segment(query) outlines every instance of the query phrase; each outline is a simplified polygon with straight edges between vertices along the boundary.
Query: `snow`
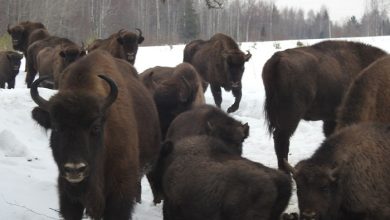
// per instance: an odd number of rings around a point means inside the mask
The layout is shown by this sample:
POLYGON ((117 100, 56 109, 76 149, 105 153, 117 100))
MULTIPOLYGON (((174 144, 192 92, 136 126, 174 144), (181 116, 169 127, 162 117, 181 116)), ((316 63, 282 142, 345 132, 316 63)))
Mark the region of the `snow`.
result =
MULTIPOLYGON (((26 219, 30 220, 53 219, 60 219, 58 212, 58 203, 56 181, 58 173, 56 165, 53 160, 49 146, 50 131, 46 131, 36 124, 31 118, 31 109, 37 105, 30 99, 30 94, 24 83, 24 59, 16 83, 16 89, 11 90, 5 89, 0 89, 0 199, 0 219, 26 219)), ((249 50, 252 54, 252 58, 246 65, 246 69, 243 78, 243 95, 239 110, 231 115, 243 122, 248 122, 250 126, 250 135, 244 144, 244 157, 271 167, 277 167, 272 138, 268 135, 263 114, 264 90, 261 77, 262 67, 267 60, 277 51, 274 46, 275 42, 249 42, 240 44, 242 51, 249 50)), ((324 139, 321 122, 308 122, 302 121, 290 142, 290 163, 294 164, 303 159, 309 157, 324 139)), ((148 68, 156 66, 175 66, 181 62, 184 45, 175 46, 141 47, 138 53, 135 67, 141 72, 148 68)), ((142 203, 136 206, 133 216, 134 220, 162 220, 161 205, 153 205, 151 191, 147 182, 144 177, 142 184, 143 188, 142 195, 142 203)), ((364 42, 381 48, 390 52, 390 37, 379 37, 351 38, 347 40, 364 42)), ((232 94, 223 91, 223 100, 222 107, 225 111, 234 101, 232 94)), ((295 47, 298 40, 279 41, 280 50, 295 47)), ((286 211, 298 211, 295 192, 286 211)), ((40 94, 48 99, 55 91, 40 88, 40 94)), ((205 94, 207 103, 214 104, 211 93, 208 89, 205 94)), ((306 45, 311 45, 322 40, 300 40, 306 45)))

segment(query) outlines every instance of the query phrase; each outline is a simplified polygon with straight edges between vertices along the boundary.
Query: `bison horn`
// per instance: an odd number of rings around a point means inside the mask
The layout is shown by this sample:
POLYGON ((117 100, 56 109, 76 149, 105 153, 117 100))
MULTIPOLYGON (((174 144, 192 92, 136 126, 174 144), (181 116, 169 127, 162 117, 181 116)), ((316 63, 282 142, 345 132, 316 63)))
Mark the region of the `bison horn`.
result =
POLYGON ((110 86, 110 92, 108 96, 105 99, 103 106, 103 110, 106 111, 113 103, 116 99, 118 95, 118 88, 115 82, 110 78, 104 75, 97 75, 101 78, 107 82, 110 86))
POLYGON ((139 32, 139 35, 137 36, 141 37, 142 35, 142 31, 138 28, 135 29, 139 32))
POLYGON ((245 61, 248 61, 251 57, 252 55, 249 50, 247 50, 247 54, 245 56, 245 61))
POLYGON ((288 163, 287 159, 286 158, 282 159, 284 160, 284 164, 287 170, 288 171, 292 173, 294 176, 296 173, 296 169, 288 163))
POLYGON ((125 33, 125 30, 124 29, 120 29, 118 32, 118 33, 121 38, 124 31, 125 33))
POLYGON ((46 111, 48 111, 49 102, 40 96, 37 88, 38 86, 41 82, 50 78, 50 76, 44 76, 46 77, 41 77, 34 81, 31 86, 30 93, 31 97, 36 104, 42 109, 46 111))
POLYGON ((190 84, 187 79, 183 76, 180 78, 183 80, 185 87, 184 91, 186 92, 181 92, 180 95, 180 101, 183 102, 189 101, 188 100, 188 98, 193 96, 192 92, 192 88, 190 84))

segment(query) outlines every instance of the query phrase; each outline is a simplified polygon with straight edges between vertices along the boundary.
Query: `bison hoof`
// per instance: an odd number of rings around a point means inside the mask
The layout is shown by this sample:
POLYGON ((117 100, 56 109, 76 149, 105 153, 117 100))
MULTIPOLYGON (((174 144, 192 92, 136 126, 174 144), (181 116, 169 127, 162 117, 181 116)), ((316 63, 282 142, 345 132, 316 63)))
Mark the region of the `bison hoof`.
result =
POLYGON ((289 214, 285 213, 281 216, 281 220, 299 220, 299 217, 297 213, 291 213, 289 214))
POLYGON ((232 106, 228 108, 227 113, 231 113, 234 112, 238 110, 238 106, 232 105, 232 106))

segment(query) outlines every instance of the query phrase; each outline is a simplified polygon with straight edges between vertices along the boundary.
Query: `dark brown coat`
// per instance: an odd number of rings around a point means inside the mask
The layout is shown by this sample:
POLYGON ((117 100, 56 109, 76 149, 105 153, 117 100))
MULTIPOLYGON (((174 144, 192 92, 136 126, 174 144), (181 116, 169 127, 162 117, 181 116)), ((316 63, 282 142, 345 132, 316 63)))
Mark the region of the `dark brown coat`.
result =
POLYGON ((351 84, 344 97, 338 111, 336 131, 337 130, 352 124, 371 121, 376 122, 390 123, 390 116, 389 112, 390 106, 390 56, 386 56, 383 58, 378 60, 362 71, 351 84))
POLYGON ((237 110, 242 96, 242 89, 241 80, 244 70, 244 64, 250 59, 251 55, 249 52, 245 55, 239 48, 236 42, 230 37, 224 34, 218 33, 211 37, 209 41, 197 40, 193 41, 186 45, 184 52, 184 61, 192 64, 202 77, 204 81, 203 86, 205 91, 207 87, 208 83, 210 83, 211 91, 213 95, 215 103, 220 108, 222 101, 221 86, 227 91, 232 90, 233 96, 236 98, 234 104, 228 108, 227 112, 229 113, 237 110))
MULTIPOLYGON (((31 90, 33 99, 39 106, 32 111, 33 117, 42 127, 52 130, 50 145, 53 151, 53 155, 59 169, 58 183, 60 200, 60 213, 66 219, 81 219, 85 208, 88 215, 95 219, 130 219, 134 202, 139 193, 140 170, 144 164, 140 164, 140 156, 146 147, 150 149, 145 143, 157 142, 153 147, 159 151, 159 129, 153 129, 158 123, 157 114, 151 97, 144 99, 139 93, 142 84, 130 74, 121 73, 116 61, 110 54, 103 51, 96 51, 68 66, 60 79, 59 92, 47 101, 39 96, 36 89, 40 80, 34 83, 31 90), (154 107, 154 114, 142 118, 138 108, 152 113, 154 107), (151 134, 147 142, 142 142, 146 138, 139 133, 151 134), (105 74, 104 80, 100 79, 97 74, 105 74)), ((147 94, 146 90, 140 92, 147 94)))
POLYGON ((287 165, 292 173, 297 185, 297 191, 301 220, 353 220, 381 220, 390 219, 390 129, 389 124, 361 123, 340 130, 325 140, 314 154, 309 158, 301 161, 293 168, 287 165))
POLYGON ((275 149, 278 160, 279 168, 284 169, 283 157, 287 159, 289 150, 289 140, 296 129, 300 120, 324 120, 324 132, 326 137, 332 133, 335 126, 336 114, 336 109, 339 105, 344 94, 350 83, 359 72, 377 59, 385 55, 385 52, 377 48, 360 43, 343 41, 325 41, 311 46, 291 49, 275 53, 264 65, 262 74, 266 97, 264 107, 265 117, 267 121, 269 132, 273 133, 275 149))
POLYGON ((139 32, 138 34, 121 29, 116 33, 113 34, 106 39, 98 39, 91 43, 88 47, 88 52, 98 49, 106 50, 107 51, 117 58, 123 59, 134 65, 138 49, 138 45, 144 41, 144 38, 140 29, 135 29, 139 32))
POLYGON ((161 129, 164 138, 170 124, 175 117, 181 113, 188 110, 192 107, 203 104, 205 103, 203 91, 200 77, 195 69, 189 63, 182 63, 175 67, 155 67, 147 70, 140 74, 140 78, 143 83, 153 95, 159 114, 161 129))
POLYGON ((163 168, 162 183, 164 198, 163 211, 164 219, 171 219, 202 220, 206 219, 221 220, 278 220, 281 214, 288 204, 291 193, 291 181, 288 175, 281 172, 243 158, 230 150, 222 141, 213 137, 203 135, 187 137, 173 143, 169 141, 163 145, 160 163, 163 168))
POLYGON ((20 68, 21 60, 23 57, 23 55, 13 51, 0 51, 0 88, 5 88, 5 83, 7 83, 8 87, 8 89, 11 89, 15 87, 15 78, 18 73, 20 68))

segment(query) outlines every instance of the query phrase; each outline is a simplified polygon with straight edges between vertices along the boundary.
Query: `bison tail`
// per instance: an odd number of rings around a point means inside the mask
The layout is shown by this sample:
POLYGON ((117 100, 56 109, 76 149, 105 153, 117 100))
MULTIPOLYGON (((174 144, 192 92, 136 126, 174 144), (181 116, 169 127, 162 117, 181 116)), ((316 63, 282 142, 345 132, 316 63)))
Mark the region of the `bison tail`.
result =
POLYGON ((268 126, 268 131, 271 136, 277 124, 277 114, 276 116, 278 97, 278 93, 277 83, 278 77, 278 66, 280 62, 280 57, 279 53, 275 53, 265 64, 263 68, 262 76, 265 92, 264 112, 265 120, 268 126))

